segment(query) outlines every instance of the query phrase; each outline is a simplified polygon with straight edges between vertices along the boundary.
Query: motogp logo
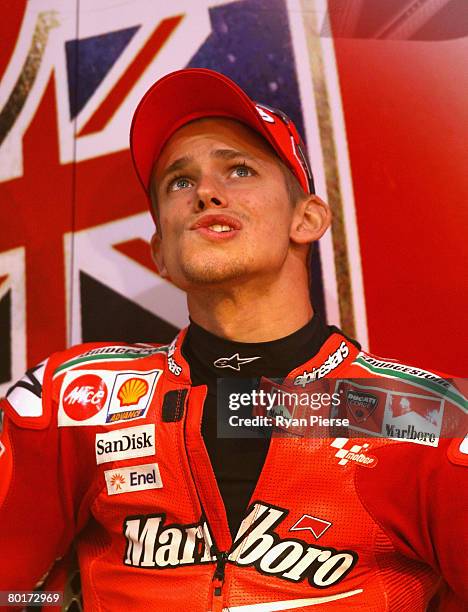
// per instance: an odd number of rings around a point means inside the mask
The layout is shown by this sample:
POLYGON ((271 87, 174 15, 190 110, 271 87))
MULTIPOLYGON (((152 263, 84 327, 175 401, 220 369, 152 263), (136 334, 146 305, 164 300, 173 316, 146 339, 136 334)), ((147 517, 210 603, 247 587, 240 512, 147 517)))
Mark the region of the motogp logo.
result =
POLYGON ((108 390, 106 384, 102 378, 94 374, 86 374, 75 379, 66 389, 63 398, 63 407, 66 414, 72 419, 79 421, 83 421, 90 418, 99 412, 105 405, 108 394, 108 390))

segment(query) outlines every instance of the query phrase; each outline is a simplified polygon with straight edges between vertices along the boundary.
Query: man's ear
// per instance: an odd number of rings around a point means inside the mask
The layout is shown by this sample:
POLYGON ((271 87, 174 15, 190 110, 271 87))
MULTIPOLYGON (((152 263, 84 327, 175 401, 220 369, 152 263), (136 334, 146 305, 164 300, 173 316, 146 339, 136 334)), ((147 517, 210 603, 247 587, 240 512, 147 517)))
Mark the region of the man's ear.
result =
POLYGON ((162 239, 159 233, 156 231, 152 237, 151 242, 151 252, 154 263, 155 262, 159 275, 164 278, 168 278, 168 274, 167 269, 165 265, 162 250, 162 239))
POLYGON ((311 195, 306 198, 296 203, 290 234, 291 240, 297 244, 306 244, 314 242, 320 239, 330 225, 331 221, 331 211, 329 206, 316 195, 311 195))

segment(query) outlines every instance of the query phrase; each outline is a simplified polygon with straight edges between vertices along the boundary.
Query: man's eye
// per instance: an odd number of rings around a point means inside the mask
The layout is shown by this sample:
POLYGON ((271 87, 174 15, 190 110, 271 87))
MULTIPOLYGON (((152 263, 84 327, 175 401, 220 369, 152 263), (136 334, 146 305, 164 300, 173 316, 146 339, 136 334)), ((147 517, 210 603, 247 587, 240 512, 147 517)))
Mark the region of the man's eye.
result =
POLYGON ((233 172, 236 176, 241 177, 253 176, 253 170, 244 164, 242 164, 237 166, 233 169, 233 172))
POLYGON ((191 186, 191 184, 190 180, 184 177, 177 177, 170 181, 170 182, 168 187, 169 191, 176 191, 178 190, 185 189, 191 186))

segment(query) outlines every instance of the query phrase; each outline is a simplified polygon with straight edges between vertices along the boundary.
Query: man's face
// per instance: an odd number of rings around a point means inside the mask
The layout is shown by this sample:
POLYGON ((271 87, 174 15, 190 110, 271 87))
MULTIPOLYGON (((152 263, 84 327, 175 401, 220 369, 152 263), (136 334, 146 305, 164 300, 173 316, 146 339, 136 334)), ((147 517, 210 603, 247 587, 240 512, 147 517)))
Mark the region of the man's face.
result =
POLYGON ((156 164, 152 180, 157 199, 162 238, 153 242, 159 267, 164 266, 175 284, 185 290, 205 284, 234 284, 257 277, 266 278, 277 274, 287 257, 290 244, 289 231, 295 211, 289 200, 285 179, 278 159, 269 146, 258 134, 236 121, 219 118, 209 118, 190 123, 178 130, 166 144, 156 164))

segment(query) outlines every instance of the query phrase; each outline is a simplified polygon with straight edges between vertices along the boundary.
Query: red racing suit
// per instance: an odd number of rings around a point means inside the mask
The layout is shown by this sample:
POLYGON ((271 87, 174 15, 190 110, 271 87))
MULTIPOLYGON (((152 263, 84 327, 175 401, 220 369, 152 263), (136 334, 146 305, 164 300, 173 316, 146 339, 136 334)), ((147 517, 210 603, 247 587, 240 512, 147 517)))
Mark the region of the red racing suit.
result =
MULTIPOLYGON (((1 527, 0 590, 31 590, 53 562, 77 542, 85 609, 95 611, 121 610, 267 612, 278 610, 349 610, 370 611, 425 610, 436 593, 442 610, 467 610, 466 540, 462 533, 466 520, 466 443, 461 439, 441 439, 435 446, 398 439, 394 428, 392 438, 273 436, 261 475, 235 538, 231 538, 224 508, 200 430, 206 386, 191 386, 189 367, 181 353, 184 329, 170 346, 90 343, 55 354, 25 375, 9 392, 1 405, 5 413, 0 448, 0 523, 1 527)), ((332 334, 313 358, 289 374, 288 381, 304 391, 312 379, 394 381, 421 390, 441 383, 438 375, 365 354, 338 332, 332 334)), ((346 388, 356 421, 362 425, 380 398, 349 381, 346 388)), ((453 390, 445 396, 445 404, 459 399, 453 390)))

